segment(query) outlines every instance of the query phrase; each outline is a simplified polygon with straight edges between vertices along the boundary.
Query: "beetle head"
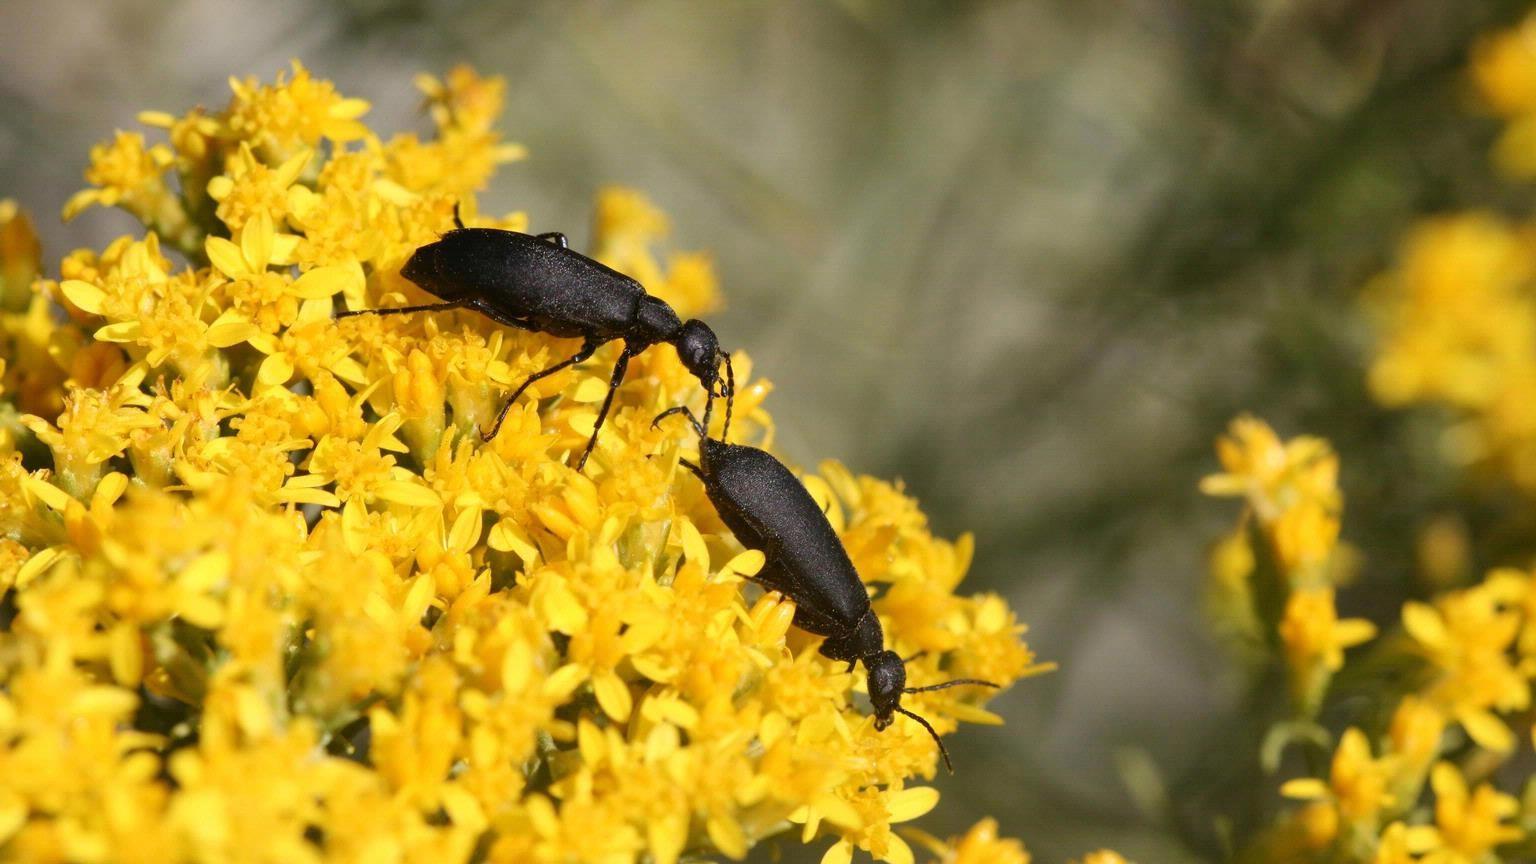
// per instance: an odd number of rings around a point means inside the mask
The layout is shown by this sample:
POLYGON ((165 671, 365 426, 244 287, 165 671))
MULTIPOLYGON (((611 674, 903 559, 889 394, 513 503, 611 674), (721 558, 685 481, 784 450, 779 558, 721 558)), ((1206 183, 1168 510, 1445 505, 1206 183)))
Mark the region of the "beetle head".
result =
POLYGON ((906 678, 905 661, 893 651, 885 650, 865 660, 868 677, 868 693, 875 717, 874 726, 882 731, 890 726, 896 713, 906 715, 922 725, 934 740, 946 766, 952 773, 953 769, 948 752, 936 731, 926 719, 900 705, 902 694, 916 693, 947 689, 954 686, 977 685, 995 688, 1000 687, 996 683, 979 679, 961 678, 929 686, 909 688, 905 686, 906 678))
POLYGON ((865 660, 868 694, 875 716, 875 725, 878 730, 883 730, 891 724, 905 688, 906 675, 905 664, 894 651, 885 650, 865 660))
POLYGON ((721 353, 716 336, 708 325, 697 319, 690 319, 682 325, 673 342, 679 356, 686 368, 708 389, 712 388, 717 379, 721 353))

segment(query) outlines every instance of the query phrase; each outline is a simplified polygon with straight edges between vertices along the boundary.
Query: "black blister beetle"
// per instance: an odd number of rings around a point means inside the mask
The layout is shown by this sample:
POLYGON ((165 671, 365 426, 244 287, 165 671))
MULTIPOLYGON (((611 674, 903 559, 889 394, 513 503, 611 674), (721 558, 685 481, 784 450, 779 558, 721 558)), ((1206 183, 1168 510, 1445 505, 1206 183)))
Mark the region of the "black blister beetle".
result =
POLYGON ((907 688, 905 662, 898 654, 884 648, 883 631, 866 590, 825 513, 791 471, 773 455, 755 447, 726 443, 735 383, 729 357, 725 355, 727 412, 720 440, 707 436, 715 392, 709 391, 702 424, 685 405, 670 408, 653 419, 653 427, 670 414, 684 414, 700 438, 699 465, 681 460, 703 483, 707 494, 723 521, 745 547, 762 551, 766 562, 753 579, 765 587, 790 597, 797 605, 792 623, 808 632, 826 637, 819 652, 833 660, 846 661, 850 672, 858 661, 865 663, 867 688, 877 730, 885 730, 899 712, 919 722, 932 735, 949 770, 954 771, 947 751, 935 730, 924 718, 900 706, 902 695, 971 684, 997 688, 1001 685, 978 679, 958 679, 925 687, 907 688))
POLYGON ((459 308, 474 310, 502 324, 561 337, 581 337, 585 342, 574 355, 528 377, 507 398, 490 430, 481 432, 484 441, 494 438, 514 401, 534 382, 588 359, 603 343, 622 338, 625 346, 615 365, 592 434, 575 468, 580 472, 590 456, 631 358, 658 342, 672 344, 685 366, 713 396, 721 354, 713 329, 697 318, 683 322, 669 304, 647 293, 639 282, 569 248, 563 233, 532 235, 492 228, 465 228, 455 207, 455 229, 415 251, 400 272, 404 277, 445 302, 437 304, 343 311, 336 318, 365 314, 401 314, 459 308))

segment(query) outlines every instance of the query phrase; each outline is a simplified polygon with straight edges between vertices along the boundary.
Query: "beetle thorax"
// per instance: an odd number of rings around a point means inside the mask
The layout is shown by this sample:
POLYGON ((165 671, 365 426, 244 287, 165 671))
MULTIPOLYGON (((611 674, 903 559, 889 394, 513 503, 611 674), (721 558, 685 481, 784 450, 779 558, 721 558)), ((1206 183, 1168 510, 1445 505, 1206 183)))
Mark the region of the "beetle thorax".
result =
POLYGON ((631 346, 648 345, 671 341, 682 327, 682 322, 670 306, 658 298, 648 295, 644 295, 639 298, 633 325, 625 335, 626 343, 631 346))

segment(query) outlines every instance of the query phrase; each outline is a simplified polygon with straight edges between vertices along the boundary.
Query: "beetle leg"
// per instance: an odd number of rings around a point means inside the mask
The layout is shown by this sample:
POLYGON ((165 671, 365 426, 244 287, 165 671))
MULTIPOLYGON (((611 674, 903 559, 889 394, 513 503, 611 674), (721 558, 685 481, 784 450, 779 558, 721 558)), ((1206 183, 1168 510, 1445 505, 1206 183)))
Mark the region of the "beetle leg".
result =
POLYGON ((707 482, 704 475, 699 466, 685 459, 680 459, 679 462, 696 476, 702 482, 707 482))
POLYGON ((610 386, 600 409, 592 435, 576 466, 578 473, 582 470, 595 445, 598 435, 612 404, 617 389, 625 374, 629 360, 633 355, 627 342, 625 348, 615 365, 610 380, 610 386))
POLYGON ((489 432, 482 432, 482 440, 487 442, 494 438, 512 405, 523 392, 533 383, 589 358, 596 349, 599 343, 589 339, 575 355, 552 366, 533 374, 523 381, 505 401, 497 416, 493 425, 489 432))
POLYGON ((390 307, 341 311, 334 314, 333 318, 337 319, 366 314, 388 315, 395 314, 406 314, 418 312, 459 308, 467 305, 468 301, 458 300, 443 303, 401 307, 390 307))
POLYGON ((548 232, 535 235, 537 239, 554 244, 563 249, 569 248, 566 236, 560 232, 548 232))
POLYGON ((654 418, 651 427, 656 428, 660 421, 674 414, 682 414, 687 418, 692 427, 701 438, 705 437, 704 428, 688 407, 680 405, 665 410, 654 418))

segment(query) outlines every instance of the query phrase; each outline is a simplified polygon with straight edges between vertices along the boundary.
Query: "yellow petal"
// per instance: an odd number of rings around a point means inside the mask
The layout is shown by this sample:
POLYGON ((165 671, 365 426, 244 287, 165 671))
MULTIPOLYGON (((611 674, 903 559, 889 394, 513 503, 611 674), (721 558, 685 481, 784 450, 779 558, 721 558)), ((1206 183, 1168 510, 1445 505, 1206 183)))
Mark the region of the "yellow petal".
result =
POLYGON ((338 101, 330 106, 329 111, 330 116, 339 119, 356 119, 369 111, 371 107, 369 101, 359 98, 346 98, 338 101))
POLYGON ((1516 742, 1515 736, 1504 722, 1492 713, 1482 710, 1466 710, 1459 713, 1457 718, 1468 734, 1477 744, 1491 751, 1503 753, 1513 749, 1516 742))
POLYGON ((240 236, 240 246, 243 257, 253 272, 266 271, 271 259, 274 229, 271 217, 264 209, 256 213, 242 228, 240 236))
POLYGON ((864 826, 864 822, 857 809, 844 799, 833 794, 826 794, 818 797, 813 801, 813 807, 825 820, 848 830, 861 830, 864 826))
POLYGON ((851 864, 854 846, 847 840, 839 840, 826 850, 821 860, 821 864, 851 864))
POLYGON ((355 263, 332 265, 314 268, 305 273, 289 287, 288 293, 303 299, 320 299, 330 297, 338 293, 359 290, 364 279, 360 266, 355 263))
POLYGON ((738 822, 723 816, 711 816, 706 821, 706 832, 711 841, 720 852, 734 859, 740 859, 746 856, 747 848, 746 839, 738 822))
POLYGON ((438 507, 443 503, 436 492, 429 487, 418 483, 398 480, 389 480, 379 484, 375 491, 376 498, 412 507, 438 507))
POLYGON ((646 820, 648 844, 654 864, 675 864, 686 846, 689 822, 688 814, 683 812, 669 812, 664 814, 653 816, 646 820))
POLYGON ((547 623, 551 629, 570 635, 580 632, 588 625, 588 613, 572 593, 562 577, 551 576, 537 580, 533 590, 533 605, 535 610, 547 623))
POLYGON ((586 669, 579 664, 571 663, 558 669, 545 680, 543 690, 545 694, 558 700, 563 700, 587 679, 588 673, 586 669))
POLYGON ((708 551, 704 541, 696 526, 690 520, 684 519, 679 522, 679 530, 684 553, 686 559, 698 564, 701 569, 707 571, 709 567, 710 560, 708 551))
POLYGON ((1402 617, 1405 628, 1414 639, 1426 647, 1435 648, 1445 644, 1449 637, 1440 614, 1429 605, 1415 601, 1411 601, 1404 604, 1402 611, 1402 617))
POLYGON ((761 550, 749 549, 731 559, 721 570, 721 577, 733 575, 744 577, 751 577, 760 572, 765 563, 765 555, 761 550))
POLYGON ((933 809, 938 803, 940 796, 937 789, 930 787, 913 787, 889 794, 886 798, 886 805, 891 823, 905 822, 920 817, 933 809))
POLYGON ((291 378, 294 372, 294 366, 285 353, 275 353, 270 355, 262 362, 257 374, 257 381, 260 386, 280 386, 287 383, 291 378))
POLYGON ((36 476, 28 475, 23 481, 26 491, 40 500, 51 509, 62 513, 75 499, 61 489, 36 476))
POLYGON ((609 717, 618 722, 627 722, 633 705, 632 697, 628 687, 613 671, 597 671, 593 677, 593 689, 599 705, 609 717))
POLYGON ((217 201, 222 201, 233 191, 234 185, 233 181, 229 176, 221 175, 213 178, 209 181, 206 188, 210 197, 217 201))
POLYGON ((491 528, 487 540, 488 545, 494 550, 514 552, 523 562, 525 567, 530 566, 537 557, 537 550, 515 523, 508 519, 503 518, 491 528))
POLYGON ((488 824, 483 810, 474 796, 462 787, 454 784, 443 786, 440 794, 443 807, 453 824, 466 830, 470 836, 478 835, 488 824))
POLYGON ((32 555, 27 561, 16 573, 14 578, 16 587, 24 587, 31 581, 44 573, 63 557, 65 550, 61 547, 48 547, 32 555))
POLYGON ((482 514, 479 507, 470 507, 462 511, 456 518, 448 534, 448 548, 467 553, 478 541, 482 530, 482 514))
POLYGON ((80 714, 100 714, 121 716, 130 713, 137 707, 138 699, 136 693, 114 686, 101 685, 86 687, 75 694, 69 705, 69 711, 80 714))
POLYGON ((1340 647, 1347 648, 1366 642, 1375 637, 1377 630, 1373 623, 1365 619, 1345 619, 1337 622, 1334 629, 1334 640, 1340 647))
POLYGON ((909 845, 900 837, 894 834, 889 837, 887 850, 882 860, 891 864, 914 864, 914 854, 909 845))
POLYGON ((249 340, 261 331, 256 326, 242 315, 231 309, 224 312, 209 325, 206 336, 209 345, 216 348, 227 348, 249 340))
POLYGON ((313 151, 305 149, 289 159, 276 169, 273 178, 277 185, 285 187, 293 185, 297 180, 312 157, 313 151))
POLYGON ((110 324, 98 329, 93 335, 96 340, 114 342, 131 342, 137 339, 142 331, 141 323, 137 320, 133 320, 110 324))
POLYGON ((105 293, 96 285, 80 280, 64 280, 60 286, 62 291, 72 304, 84 311, 94 314, 102 314, 102 304, 105 299, 105 293))
POLYGON ((1316 778, 1297 778, 1285 782, 1280 789, 1280 794, 1289 798, 1304 800, 1320 799, 1328 796, 1330 788, 1326 782, 1316 778))
POLYGON ((28 807, 24 799, 13 790, 0 791, 0 844, 8 841, 22 826, 27 819, 28 807))
POLYGON ((578 384, 574 393, 570 398, 575 402, 584 403, 591 403, 598 402, 605 398, 609 388, 608 381, 595 377, 586 377, 578 384))
POLYGON ((220 237, 209 237, 205 242, 205 251, 212 265, 221 272, 232 279, 237 279, 251 272, 244 258, 240 247, 228 239, 220 237))
POLYGON ((202 555, 184 567, 178 577, 178 581, 186 590, 199 593, 206 592, 225 580, 230 572, 231 560, 228 552, 224 550, 217 550, 202 555))
POLYGON ((301 238, 297 235, 284 233, 276 233, 273 238, 270 263, 275 266, 287 266, 294 263, 296 251, 301 238))

